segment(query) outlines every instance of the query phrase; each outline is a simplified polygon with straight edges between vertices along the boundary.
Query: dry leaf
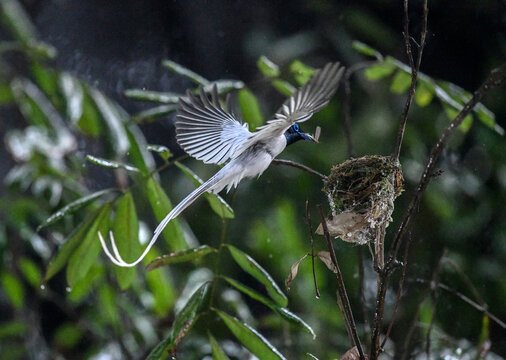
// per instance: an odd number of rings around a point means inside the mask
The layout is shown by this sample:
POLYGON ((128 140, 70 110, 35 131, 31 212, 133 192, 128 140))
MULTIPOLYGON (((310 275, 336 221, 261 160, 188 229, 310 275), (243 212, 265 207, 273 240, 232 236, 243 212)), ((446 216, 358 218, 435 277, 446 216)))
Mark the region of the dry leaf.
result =
MULTIPOLYGON (((368 227, 368 223, 363 215, 353 212, 347 212, 345 213, 341 213, 335 216, 331 216, 331 217, 327 219, 327 227, 330 235, 335 237, 339 237, 345 241, 350 242, 363 243, 355 236, 357 231, 363 229, 364 227, 368 227)), ((315 232, 318 234, 323 236, 323 227, 321 223, 315 232)))
POLYGON ((333 263, 329 252, 327 251, 319 251, 317 254, 318 258, 326 265, 328 269, 335 273, 337 273, 337 270, 333 263))
POLYGON ((297 275, 298 272, 298 268, 300 264, 308 255, 309 254, 306 254, 292 265, 290 271, 290 273, 285 282, 285 284, 287 291, 289 291, 291 282, 294 280, 297 275))
MULTIPOLYGON (((357 347, 356 346, 354 347, 341 356, 339 360, 360 360, 360 358, 357 347)), ((365 359, 369 359, 367 355, 364 355, 365 359)))

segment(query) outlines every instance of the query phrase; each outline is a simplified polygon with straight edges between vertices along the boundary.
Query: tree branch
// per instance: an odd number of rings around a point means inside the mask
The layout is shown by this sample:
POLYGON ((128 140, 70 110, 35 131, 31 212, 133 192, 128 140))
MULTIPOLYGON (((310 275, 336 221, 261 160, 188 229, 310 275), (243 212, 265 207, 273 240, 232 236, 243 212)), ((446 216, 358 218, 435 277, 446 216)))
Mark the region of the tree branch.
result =
POLYGON ((404 0, 404 39, 406 50, 406 54, 408 58, 411 69, 411 83, 406 102, 402 113, 395 146, 394 151, 392 156, 395 162, 399 159, 400 152, 408 116, 409 109, 415 94, 415 91, 417 82, 417 78, 420 66, 427 32, 428 0, 424 0, 423 27, 420 37, 420 42, 418 50, 417 61, 415 66, 411 47, 409 31, 408 0, 404 0))
POLYGON ((442 133, 437 142, 432 149, 427 161, 425 168, 418 185, 415 193, 412 198, 404 217, 396 233, 393 241, 390 247, 389 256, 389 263, 395 259, 404 235, 408 228, 418 209, 421 198, 429 183, 434 172, 437 163, 442 152, 446 145, 448 140, 465 118, 489 91, 502 85, 506 79, 506 62, 498 68, 492 70, 489 76, 475 92, 470 100, 466 103, 461 111, 442 133))
POLYGON ((294 167, 302 170, 317 176, 324 180, 328 177, 304 165, 290 160, 280 159, 273 159, 271 164, 278 165, 286 165, 294 167))
POLYGON ((351 308, 341 272, 337 260, 329 232, 327 226, 326 219, 321 205, 319 203, 317 206, 321 220, 324 236, 326 240, 332 262, 335 268, 335 273, 338 285, 338 294, 340 298, 340 309, 342 304, 344 318, 347 323, 347 327, 350 331, 350 335, 358 351, 361 360, 365 360, 365 357, 357 331, 351 308))

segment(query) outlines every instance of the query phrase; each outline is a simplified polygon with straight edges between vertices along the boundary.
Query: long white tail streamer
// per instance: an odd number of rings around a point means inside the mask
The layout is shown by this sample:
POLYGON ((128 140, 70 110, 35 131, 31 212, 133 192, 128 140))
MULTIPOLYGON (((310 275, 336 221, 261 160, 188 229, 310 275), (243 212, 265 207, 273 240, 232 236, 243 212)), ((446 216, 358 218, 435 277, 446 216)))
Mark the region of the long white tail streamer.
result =
POLYGON ((121 256, 117 247, 112 231, 109 232, 109 236, 112 249, 112 254, 108 247, 105 240, 99 231, 98 234, 102 247, 106 255, 115 265, 123 267, 131 267, 135 266, 143 260, 157 240, 160 235, 169 222, 176 217, 185 209, 195 201, 202 194, 215 188, 221 188, 219 183, 223 178, 223 173, 224 167, 216 174, 191 193, 176 206, 169 213, 160 223, 155 230, 153 236, 142 254, 133 263, 127 263, 121 256))

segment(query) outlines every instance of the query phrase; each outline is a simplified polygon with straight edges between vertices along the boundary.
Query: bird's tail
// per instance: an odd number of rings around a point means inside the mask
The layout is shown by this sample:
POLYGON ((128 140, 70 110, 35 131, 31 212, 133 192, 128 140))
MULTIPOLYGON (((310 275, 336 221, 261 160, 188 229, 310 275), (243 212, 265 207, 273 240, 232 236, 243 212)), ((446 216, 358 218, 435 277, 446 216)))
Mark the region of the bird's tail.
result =
POLYGON ((100 232, 98 234, 104 251, 111 261, 115 264, 122 267, 133 267, 142 261, 155 243, 159 236, 170 221, 175 218, 185 209, 190 205, 200 196, 206 192, 215 189, 221 189, 223 186, 219 183, 224 179, 223 172, 220 171, 183 199, 177 206, 172 209, 160 223, 155 230, 153 236, 149 242, 144 252, 140 255, 138 259, 131 263, 125 262, 120 255, 115 242, 112 232, 109 233, 113 255, 109 250, 100 232))

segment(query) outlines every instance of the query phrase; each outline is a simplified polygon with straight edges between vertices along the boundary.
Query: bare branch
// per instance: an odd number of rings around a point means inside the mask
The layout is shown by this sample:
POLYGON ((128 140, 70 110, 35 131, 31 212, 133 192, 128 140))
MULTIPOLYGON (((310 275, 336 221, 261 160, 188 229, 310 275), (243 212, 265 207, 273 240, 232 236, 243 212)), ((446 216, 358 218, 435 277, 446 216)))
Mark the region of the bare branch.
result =
POLYGON ((445 128, 437 142, 432 149, 427 161, 425 168, 418 185, 415 193, 412 198, 404 217, 396 233, 393 241, 390 247, 388 262, 392 262, 395 258, 399 249, 402 239, 417 211, 420 203, 421 198, 431 179, 440 156, 447 143, 448 140, 465 118, 490 90, 500 86, 506 81, 506 62, 498 68, 494 69, 483 83, 474 93, 470 100, 465 104, 463 108, 451 123, 445 128))
POLYGON ((324 236, 326 240, 332 262, 335 268, 335 272, 338 286, 338 294, 340 297, 340 302, 344 310, 343 313, 345 320, 348 324, 347 327, 351 331, 350 336, 353 340, 354 344, 357 348, 361 360, 365 360, 365 356, 358 335, 353 315, 341 272, 339 267, 334 249, 327 225, 325 216, 322 207, 319 203, 317 206, 319 213, 322 225, 324 236))
POLYGON ((317 176, 324 180, 328 177, 304 165, 290 160, 280 159, 273 159, 271 164, 278 165, 286 165, 294 167, 302 170, 317 176))
POLYGON ((420 43, 418 46, 418 52, 416 66, 414 61, 411 46, 411 41, 409 33, 409 23, 408 4, 408 0, 404 0, 404 39, 406 51, 406 54, 408 58, 411 69, 411 84, 409 90, 407 99, 402 113, 395 146, 394 151, 392 156, 394 160, 398 160, 399 158, 401 148, 409 111, 413 98, 414 98, 418 74, 421 62, 427 31, 428 5, 428 0, 424 0, 423 27, 420 37, 420 43))
POLYGON ((306 200, 305 209, 305 217, 306 223, 309 229, 310 236, 311 242, 311 251, 312 269, 315 288, 315 295, 318 300, 320 297, 320 295, 317 283, 315 271, 314 258, 315 258, 314 251, 314 240, 313 231, 311 223, 311 218, 309 208, 309 202, 310 201, 306 200))

